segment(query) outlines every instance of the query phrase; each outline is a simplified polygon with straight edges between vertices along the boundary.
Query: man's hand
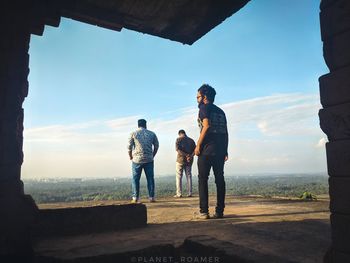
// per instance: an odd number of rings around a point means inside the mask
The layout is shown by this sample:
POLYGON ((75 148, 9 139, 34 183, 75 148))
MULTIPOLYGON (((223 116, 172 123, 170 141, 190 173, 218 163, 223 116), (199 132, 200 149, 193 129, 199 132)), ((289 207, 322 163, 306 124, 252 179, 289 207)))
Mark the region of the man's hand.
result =
POLYGON ((132 152, 130 151, 128 152, 129 156, 129 159, 132 160, 133 159, 132 152))
POLYGON ((225 163, 228 159, 228 155, 225 155, 224 159, 225 163))
POLYGON ((188 154, 187 156, 186 154, 186 158, 187 162, 190 162, 192 158, 192 156, 188 154))
POLYGON ((194 152, 196 156, 199 156, 200 154, 200 147, 201 146, 197 145, 194 152))
POLYGON ((200 154, 200 148, 205 137, 210 127, 209 123, 209 119, 208 118, 204 118, 202 122, 203 126, 198 140, 197 143, 197 145, 194 152, 195 152, 195 155, 199 156, 200 154))

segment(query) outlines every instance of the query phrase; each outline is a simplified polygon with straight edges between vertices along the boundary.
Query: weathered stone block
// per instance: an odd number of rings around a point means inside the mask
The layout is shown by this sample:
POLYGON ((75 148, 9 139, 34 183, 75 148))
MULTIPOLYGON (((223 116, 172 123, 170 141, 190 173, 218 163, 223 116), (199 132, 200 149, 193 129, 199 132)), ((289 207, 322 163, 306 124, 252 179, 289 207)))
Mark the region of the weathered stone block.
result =
POLYGON ((341 263, 350 262, 350 253, 345 253, 338 251, 334 249, 331 252, 331 259, 330 263, 341 263))
POLYGON ((86 207, 68 208, 56 209, 46 209, 40 210, 35 224, 32 231, 33 236, 56 236, 82 234, 94 233, 108 231, 114 231, 139 227, 143 227, 147 225, 147 215, 146 206, 142 204, 131 204, 129 205, 115 205, 86 207))
POLYGON ((320 7, 321 10, 323 10, 330 7, 330 6, 334 4, 338 1, 340 0, 321 0, 320 7))
MULTIPOLYGON (((40 253, 36 253, 35 261, 32 263, 62 263, 66 262, 75 263, 135 263, 139 262, 148 263, 178 263, 183 262, 194 263, 198 262, 209 263, 209 261, 187 260, 186 261, 179 259, 179 253, 171 241, 165 242, 151 242, 145 242, 144 248, 140 248, 140 245, 136 247, 132 247, 127 250, 123 250, 113 249, 113 246, 108 246, 102 249, 86 248, 90 251, 83 253, 79 253, 79 245, 77 245, 77 251, 74 250, 69 253, 56 253, 49 250, 40 253)), ((29 261, 17 261, 26 263, 29 261)))
MULTIPOLYGON (((0 166, 4 165, 17 164, 22 164, 23 160, 23 153, 22 149, 23 141, 23 109, 11 115, 6 116, 6 118, 0 118, 0 166)), ((4 176, 2 173, 0 176, 4 176)))
POLYGON ((350 19, 349 15, 350 11, 350 1, 346 0, 337 0, 334 4, 323 10, 320 14, 321 34, 323 42, 324 41, 329 38, 350 29, 350 19))
POLYGON ((337 141, 326 143, 326 150, 328 169, 328 174, 333 177, 350 177, 350 140, 343 140, 341 141, 337 141))
POLYGON ((330 211, 334 213, 349 214, 350 214, 350 177, 348 178, 334 177, 330 177, 329 180, 329 184, 330 206, 330 211))
MULTIPOLYGON (((32 252, 30 234, 30 225, 32 224, 38 209, 33 199, 28 195, 22 195, 18 194, 2 195, 0 197, 1 220, 0 229, 0 259, 8 257, 12 259, 11 261, 1 261, 4 262, 17 262, 14 258, 14 256, 25 255, 26 257, 32 257, 32 252)), ((28 262, 30 262, 29 258, 28 258, 28 262)))
POLYGON ((183 245, 184 250, 190 254, 199 257, 203 257, 212 260, 209 262, 222 262, 229 263, 233 262, 242 263, 254 262, 258 263, 269 262, 292 263, 295 262, 289 260, 280 258, 276 256, 264 254, 260 252, 254 250, 250 248, 224 241, 205 235, 201 235, 197 236, 191 236, 186 238, 183 245))
POLYGON ((320 124, 321 129, 327 134, 329 141, 342 140, 350 139, 350 102, 345 104, 341 104, 336 106, 332 106, 325 109, 321 109, 319 112, 320 124))
POLYGON ((20 182, 21 170, 21 163, 17 163, 19 164, 0 165, 0 196, 4 195, 19 194, 24 194, 23 191, 23 185, 21 180, 20 182))
POLYGON ((332 247, 338 251, 348 254, 350 254, 350 215, 344 215, 340 214, 332 213, 330 219, 331 219, 332 233, 331 232, 332 240, 332 247))
POLYGON ((344 103, 350 102, 350 67, 347 67, 334 71, 328 74, 324 75, 319 78, 319 86, 320 90, 321 104, 325 107, 332 106, 344 103))
POLYGON ((0 50, 2 51, 6 51, 6 54, 7 53, 12 50, 16 50, 29 49, 30 36, 29 29, 24 27, 23 29, 23 23, 22 25, 14 24, 14 19, 12 16, 10 23, 7 27, 3 26, 3 31, 1 32, 3 37, 0 42, 0 50))
POLYGON ((346 67, 346 66, 350 65, 350 48, 349 50, 350 42, 350 31, 346 31, 345 33, 339 34, 332 38, 328 39, 324 42, 323 49, 323 53, 325 61, 329 69, 332 71, 336 70, 342 67, 346 67))

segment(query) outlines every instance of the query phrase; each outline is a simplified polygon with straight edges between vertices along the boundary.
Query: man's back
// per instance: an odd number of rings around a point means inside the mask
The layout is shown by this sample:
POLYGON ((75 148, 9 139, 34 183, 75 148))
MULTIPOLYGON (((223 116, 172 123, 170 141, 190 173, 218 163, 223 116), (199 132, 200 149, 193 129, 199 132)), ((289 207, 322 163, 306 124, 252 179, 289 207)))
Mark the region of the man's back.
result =
POLYGON ((133 162, 138 163, 145 163, 153 161, 153 150, 152 145, 156 148, 158 148, 158 141, 157 137, 154 132, 153 132, 141 127, 142 128, 139 128, 135 131, 131 133, 129 140, 128 147, 129 150, 132 150, 133 158, 133 162))
POLYGON ((198 120, 200 128, 202 129, 202 122, 206 117, 209 121, 209 129, 207 134, 203 141, 202 148, 202 155, 227 155, 228 140, 227 123, 226 117, 224 111, 220 108, 214 104, 204 104, 200 106, 198 120))
MULTIPOLYGON (((196 145, 193 139, 189 138, 191 137, 183 136, 185 137, 181 137, 177 138, 176 143, 176 150, 180 150, 180 151, 185 153, 186 154, 192 154, 194 150, 196 145)), ((177 162, 182 163, 186 162, 186 156, 185 156, 178 152, 177 158, 177 162)))

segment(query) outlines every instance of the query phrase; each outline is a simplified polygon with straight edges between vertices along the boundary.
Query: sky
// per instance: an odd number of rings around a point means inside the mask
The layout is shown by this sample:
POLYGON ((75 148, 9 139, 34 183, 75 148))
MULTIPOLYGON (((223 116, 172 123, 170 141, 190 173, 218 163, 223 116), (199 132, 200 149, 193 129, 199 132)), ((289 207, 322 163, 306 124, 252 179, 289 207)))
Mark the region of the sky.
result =
MULTIPOLYGON (((225 174, 298 173, 326 172, 325 144, 328 140, 319 127, 318 111, 321 107, 317 79, 328 71, 322 56, 322 44, 320 37, 318 0, 263 0, 252 0, 245 7, 190 46, 153 36, 124 29, 118 32, 63 18, 58 28, 46 26, 43 36, 32 36, 29 51, 30 55, 29 94, 25 101, 24 160, 22 168, 22 178, 50 178, 78 177, 83 178, 126 177, 131 175, 131 166, 126 147, 129 134, 137 128, 137 119, 144 118, 148 121, 148 128, 157 134, 161 146, 155 160, 155 176, 174 175, 176 158, 175 145, 178 130, 183 129, 196 141, 199 135, 196 118, 198 113, 196 98, 197 89, 205 82, 211 85, 218 91, 214 102, 224 109, 228 119, 229 139, 229 159, 225 167, 225 174)), ((192 173, 198 173, 195 164, 192 173)))

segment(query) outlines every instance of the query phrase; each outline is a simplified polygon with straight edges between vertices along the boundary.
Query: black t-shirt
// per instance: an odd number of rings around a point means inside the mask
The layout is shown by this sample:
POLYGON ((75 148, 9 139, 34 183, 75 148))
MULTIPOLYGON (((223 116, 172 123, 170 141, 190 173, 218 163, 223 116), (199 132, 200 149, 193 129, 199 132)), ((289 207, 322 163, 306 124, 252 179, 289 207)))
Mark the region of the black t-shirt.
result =
POLYGON ((203 127, 203 119, 207 118, 209 121, 209 128, 205 137, 202 143, 200 151, 201 151, 201 155, 227 155, 228 141, 227 122, 226 117, 224 111, 215 105, 210 103, 211 104, 201 104, 199 108, 198 121, 199 126, 201 131, 203 127))
MULTIPOLYGON (((179 150, 185 154, 191 154, 194 152, 196 145, 193 139, 189 138, 191 137, 183 136, 185 137, 181 137, 177 138, 176 143, 176 148, 177 152, 179 150)), ((182 164, 187 163, 186 155, 182 155, 181 153, 178 153, 177 158, 177 162, 182 164)), ((190 162, 191 162, 194 160, 192 159, 190 162)))

